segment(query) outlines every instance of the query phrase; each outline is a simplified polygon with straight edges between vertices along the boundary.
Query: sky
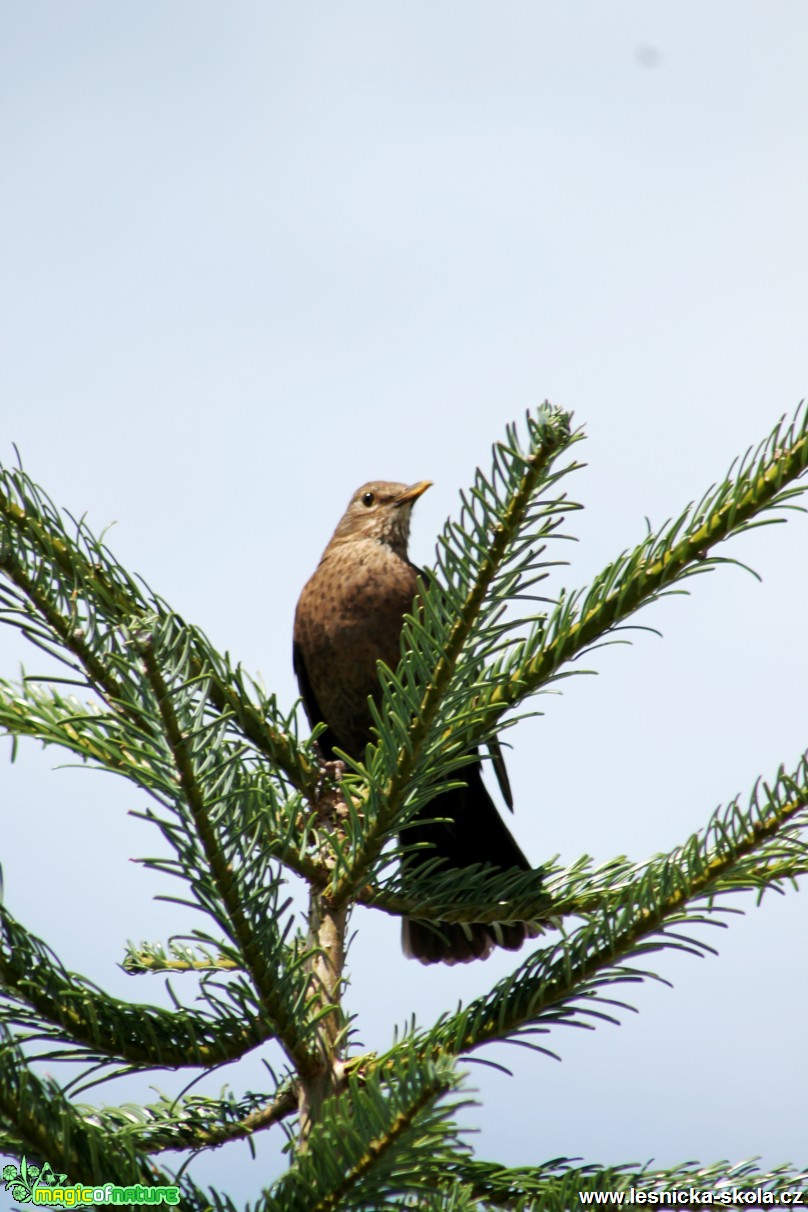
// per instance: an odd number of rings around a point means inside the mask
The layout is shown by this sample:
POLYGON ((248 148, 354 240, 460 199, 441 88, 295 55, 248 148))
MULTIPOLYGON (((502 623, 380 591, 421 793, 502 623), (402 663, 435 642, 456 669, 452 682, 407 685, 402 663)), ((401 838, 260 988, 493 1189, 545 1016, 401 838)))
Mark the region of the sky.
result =
MULTIPOLYGON (((570 409, 588 436, 569 492, 586 507, 568 523, 577 540, 553 585, 582 586, 606 563, 700 495, 807 393, 808 9, 800 0, 707 0, 692 6, 666 0, 275 3, 0 1, 0 460, 22 462, 53 499, 101 531, 120 560, 292 706, 291 629, 295 603, 354 488, 370 479, 435 481, 413 512, 412 558, 430 564, 436 535, 509 423, 546 399, 570 409)), ((722 553, 752 564, 762 581, 727 566, 645 612, 639 622, 659 629, 589 659, 599 676, 575 678, 509 734, 515 835, 535 863, 628 855, 638 861, 683 842, 717 806, 797 762, 808 744, 808 656, 804 642, 808 519, 793 513, 787 525, 747 533, 722 553)), ((469 1067, 481 1106, 467 1117, 478 1157, 521 1165, 565 1155, 593 1163, 763 1160, 806 1165, 806 897, 743 898, 744 915, 708 937, 718 957, 655 956, 653 968, 671 982, 632 989, 620 1025, 552 1035, 562 1064, 516 1049, 490 1050, 514 1075, 469 1067)), ((161 981, 126 977, 118 968, 127 938, 161 940, 188 924, 154 894, 171 890, 131 860, 154 852, 158 839, 128 812, 144 809, 142 794, 108 776, 59 767, 60 755, 28 744, 1 771, 0 831, 6 904, 70 966, 122 997, 163 1000, 161 981)), ((421 968, 400 955, 396 921, 357 911, 347 996, 365 1047, 384 1048, 412 1013, 423 1024, 485 990, 519 961, 503 953, 467 968, 421 968)), ((191 1175, 247 1199, 283 1170, 279 1141, 265 1140, 253 1162, 244 1144, 193 1163, 191 1175)), ((39 672, 37 652, 5 628, 0 637, 0 673, 39 672)), ((154 1096, 136 1080, 86 1096, 111 1101, 154 1096)), ((258 1062, 209 1083, 257 1087, 258 1062)))

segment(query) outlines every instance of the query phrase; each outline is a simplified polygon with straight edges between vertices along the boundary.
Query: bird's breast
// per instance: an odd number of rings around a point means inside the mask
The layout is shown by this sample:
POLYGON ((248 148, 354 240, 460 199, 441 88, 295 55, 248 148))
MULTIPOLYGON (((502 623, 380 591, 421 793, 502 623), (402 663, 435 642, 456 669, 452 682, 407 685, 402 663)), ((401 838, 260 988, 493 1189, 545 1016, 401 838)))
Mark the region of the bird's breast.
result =
POLYGON ((378 694, 377 661, 382 660, 394 669, 400 660, 400 634, 403 615, 412 608, 417 585, 417 570, 379 543, 356 543, 327 552, 302 594, 296 611, 295 634, 322 716, 340 738, 344 749, 360 754, 369 739, 370 718, 366 700, 378 694))

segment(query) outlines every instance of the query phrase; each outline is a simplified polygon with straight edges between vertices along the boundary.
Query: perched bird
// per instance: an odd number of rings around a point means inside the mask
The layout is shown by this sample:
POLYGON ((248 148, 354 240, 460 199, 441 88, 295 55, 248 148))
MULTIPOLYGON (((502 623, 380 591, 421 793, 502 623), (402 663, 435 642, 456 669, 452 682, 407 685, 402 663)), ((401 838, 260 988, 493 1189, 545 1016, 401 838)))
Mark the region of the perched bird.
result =
MULTIPOLYGON (((302 699, 312 727, 321 722, 327 726, 318 739, 322 753, 331 760, 337 747, 359 761, 372 737, 368 698, 379 698, 378 660, 395 669, 400 661, 400 635, 404 613, 412 611, 420 570, 407 559, 412 505, 430 486, 429 480, 407 485, 380 481, 365 484, 355 492, 314 573, 302 591, 295 614, 293 660, 302 699)), ((427 843, 405 856, 405 867, 411 870, 429 859, 440 858, 451 868, 486 862, 498 868, 529 870, 530 865, 501 818, 482 781, 478 750, 469 752, 470 763, 455 774, 467 785, 438 793, 401 837, 405 844, 427 843)), ((456 963, 487 957, 495 945, 516 951, 531 932, 524 923, 486 924, 433 923, 418 919, 403 920, 404 953, 426 963, 456 963)), ((510 794, 498 746, 492 752, 509 807, 510 794)))

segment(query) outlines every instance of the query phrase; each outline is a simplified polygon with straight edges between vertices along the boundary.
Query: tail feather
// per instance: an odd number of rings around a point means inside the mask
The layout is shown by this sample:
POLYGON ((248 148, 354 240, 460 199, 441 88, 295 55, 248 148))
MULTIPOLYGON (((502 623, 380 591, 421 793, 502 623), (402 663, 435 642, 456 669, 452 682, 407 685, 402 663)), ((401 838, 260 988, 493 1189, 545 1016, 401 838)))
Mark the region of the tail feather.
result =
POLYGON ((408 918, 402 921, 402 947, 406 957, 418 959, 422 964, 443 963, 449 965, 487 959, 496 946, 511 951, 519 950, 527 937, 533 937, 535 932, 524 923, 431 923, 424 920, 408 918))
MULTIPOLYGON (((427 861, 441 858, 449 867, 462 868, 477 864, 489 864, 501 869, 531 870, 529 863, 500 816, 483 783, 478 762, 461 771, 467 786, 446 791, 428 804, 423 813, 427 821, 416 819, 401 836, 406 845, 426 843, 422 850, 410 851, 404 859, 405 869, 412 870, 427 861), (438 822, 430 818, 446 818, 438 822)), ((402 944, 405 955, 426 964, 440 962, 452 964, 487 958, 496 946, 515 952, 535 932, 525 922, 493 923, 449 923, 410 918, 403 921, 402 944)))

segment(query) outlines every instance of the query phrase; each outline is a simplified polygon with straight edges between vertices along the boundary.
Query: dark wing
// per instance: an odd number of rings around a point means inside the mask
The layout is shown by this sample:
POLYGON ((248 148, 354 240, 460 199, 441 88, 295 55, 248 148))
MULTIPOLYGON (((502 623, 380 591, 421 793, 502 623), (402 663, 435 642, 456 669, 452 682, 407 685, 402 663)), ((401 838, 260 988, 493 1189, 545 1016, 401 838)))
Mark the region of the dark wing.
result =
POLYGON ((487 744, 491 760, 504 801, 509 810, 513 812, 514 808, 513 797, 508 774, 499 740, 495 736, 487 744))
MULTIPOLYGON (((298 682, 299 689, 308 720, 312 729, 318 724, 324 721, 308 675, 301 647, 295 640, 293 644, 293 666, 298 682)), ((334 747, 338 745, 337 739, 330 727, 326 727, 324 731, 318 737, 317 742, 325 759, 331 761, 334 757, 334 747)))

